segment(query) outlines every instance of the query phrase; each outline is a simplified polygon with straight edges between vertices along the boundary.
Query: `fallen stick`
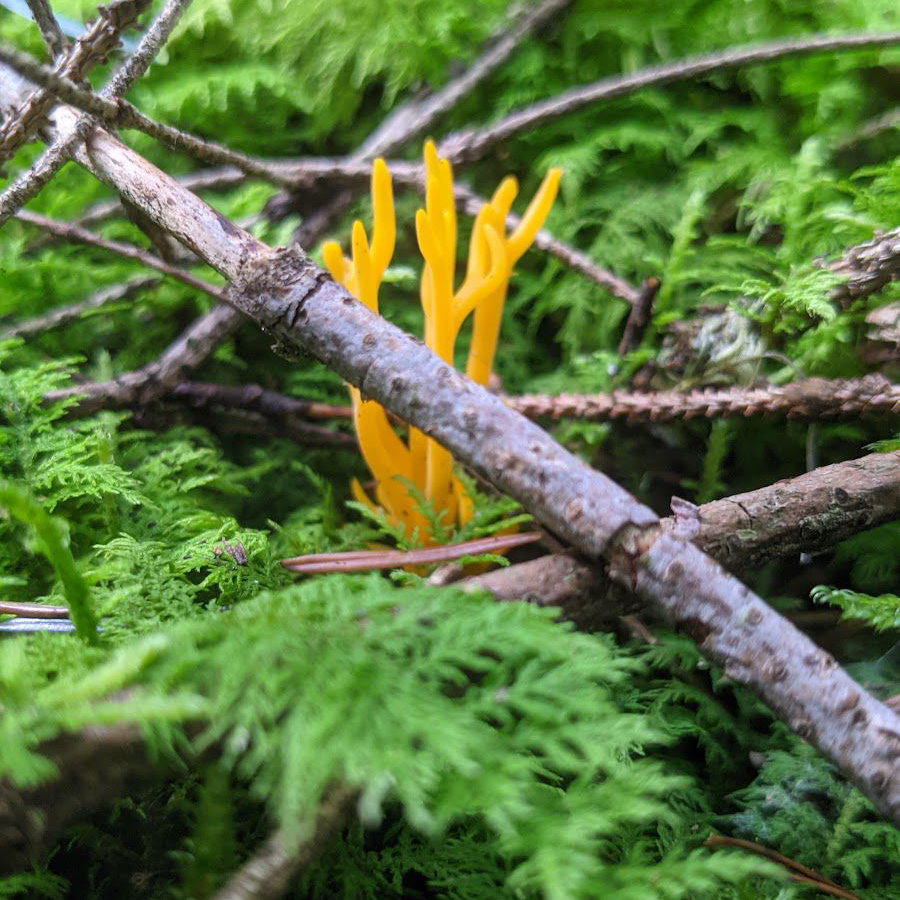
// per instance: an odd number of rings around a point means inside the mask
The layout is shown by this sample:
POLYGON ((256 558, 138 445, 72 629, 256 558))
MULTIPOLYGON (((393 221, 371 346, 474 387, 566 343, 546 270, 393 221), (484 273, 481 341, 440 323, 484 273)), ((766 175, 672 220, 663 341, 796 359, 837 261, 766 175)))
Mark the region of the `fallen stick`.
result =
MULTIPOLYGON (((870 455, 850 461, 834 464, 746 493, 725 498, 697 507, 679 502, 679 513, 660 522, 663 532, 687 532, 691 541, 732 572, 755 569, 771 560, 826 549, 859 532, 894 519, 900 514, 900 452, 870 455)), ((460 581, 465 590, 486 589, 500 601, 523 599, 543 605, 562 607, 568 617, 589 628, 606 627, 619 616, 637 609, 633 596, 612 584, 602 568, 571 554, 552 554, 460 581)))

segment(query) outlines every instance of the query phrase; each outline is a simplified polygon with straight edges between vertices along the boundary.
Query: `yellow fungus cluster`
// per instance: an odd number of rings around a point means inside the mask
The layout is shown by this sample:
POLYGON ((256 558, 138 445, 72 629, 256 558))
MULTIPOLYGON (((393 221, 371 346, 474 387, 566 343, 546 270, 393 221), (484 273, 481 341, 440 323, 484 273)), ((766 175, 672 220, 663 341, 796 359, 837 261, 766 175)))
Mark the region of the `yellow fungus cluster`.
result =
MULTIPOLYGON (((420 284, 420 297, 425 316, 425 345, 453 366, 456 340, 467 317, 473 316, 472 336, 465 374, 485 386, 492 371, 507 288, 514 267, 544 223, 557 194, 561 170, 550 170, 516 228, 506 235, 506 220, 519 189, 515 178, 506 177, 476 217, 469 246, 466 275, 456 290, 457 227, 451 166, 430 141, 425 145, 426 203, 416 214, 416 235, 425 263, 420 284)), ((362 453, 375 481, 375 498, 392 523, 402 526, 408 536, 426 545, 432 540, 430 523, 409 488, 414 487, 428 501, 445 526, 464 525, 473 515, 472 501, 454 472, 451 453, 416 428, 410 428, 407 442, 399 438, 382 406, 373 401, 363 400, 358 390, 351 387, 354 421, 362 453)), ((379 312, 378 291, 394 252, 396 233, 392 180, 385 160, 377 159, 372 172, 373 225, 371 243, 360 220, 353 222, 351 259, 347 259, 336 241, 323 246, 324 260, 333 277, 373 311, 379 312)), ((357 480, 352 481, 352 493, 358 501, 376 507, 357 480)))

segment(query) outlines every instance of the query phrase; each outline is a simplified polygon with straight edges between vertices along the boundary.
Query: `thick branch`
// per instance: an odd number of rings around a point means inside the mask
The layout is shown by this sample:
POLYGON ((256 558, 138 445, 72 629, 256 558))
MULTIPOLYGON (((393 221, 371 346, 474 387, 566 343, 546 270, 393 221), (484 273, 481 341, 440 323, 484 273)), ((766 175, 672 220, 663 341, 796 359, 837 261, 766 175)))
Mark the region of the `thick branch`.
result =
POLYGON ((659 86, 713 72, 749 65, 756 65, 781 59, 839 50, 861 49, 892 45, 900 42, 900 31, 878 34, 814 35, 725 50, 646 68, 631 74, 605 78, 591 84, 579 87, 511 113, 492 126, 464 131, 448 136, 440 145, 441 153, 457 163, 481 157, 493 147, 525 131, 529 131, 601 100, 609 100, 648 87, 659 86))
MULTIPOLYGON (((835 661, 689 541, 660 529, 656 516, 619 486, 558 445, 549 435, 435 356, 426 346, 367 309, 299 250, 272 250, 228 221, 112 137, 98 130, 76 159, 231 280, 229 299, 275 338, 277 349, 287 355, 310 353, 394 413, 440 442, 465 465, 523 504, 543 525, 591 559, 608 558, 613 580, 633 590, 673 624, 688 633, 735 680, 752 687, 791 728, 819 748, 893 820, 900 823, 900 717, 861 688, 835 661)), ((76 114, 61 108, 55 115, 59 127, 76 114)))
MULTIPOLYGON (((734 573, 754 569, 771 560, 826 549, 859 532, 894 519, 900 514, 900 452, 868 456, 824 467, 757 490, 712 502, 696 508, 679 504, 679 514, 661 521, 663 532, 687 531, 693 543, 734 573)), ((612 586, 601 568, 566 554, 546 556, 469 579, 465 585, 487 589, 500 600, 528 599, 543 605, 559 605, 577 622, 607 622, 635 607, 632 598, 612 586)))

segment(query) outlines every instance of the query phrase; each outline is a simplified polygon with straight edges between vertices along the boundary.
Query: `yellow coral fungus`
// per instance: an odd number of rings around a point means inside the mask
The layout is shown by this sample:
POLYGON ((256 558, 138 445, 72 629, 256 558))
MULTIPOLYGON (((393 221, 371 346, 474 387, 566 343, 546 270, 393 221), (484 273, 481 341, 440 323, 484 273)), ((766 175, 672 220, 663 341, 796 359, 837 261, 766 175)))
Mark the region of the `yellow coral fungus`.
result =
MULTIPOLYGON (((425 318, 425 344, 452 366, 457 338, 468 316, 473 316, 472 337, 466 367, 468 377, 487 385, 493 366, 505 298, 513 267, 534 239, 548 215, 557 193, 562 170, 550 170, 516 228, 507 236, 506 220, 518 190, 516 179, 507 177, 476 216, 469 248, 466 273, 461 285, 456 289, 457 226, 451 165, 440 157, 433 141, 425 145, 426 204, 417 214, 415 223, 419 247, 425 262, 420 284, 420 296, 425 318)), ((445 526, 463 525, 472 517, 472 503, 459 479, 454 474, 451 453, 413 427, 405 443, 394 430, 383 407, 375 402, 363 400, 358 389, 350 388, 356 429, 363 456, 375 480, 375 499, 392 523, 402 526, 408 536, 425 544, 432 543, 431 526, 414 494, 423 495, 445 526)), ((371 244, 361 221, 353 222, 350 259, 346 258, 337 242, 327 242, 323 248, 324 260, 333 277, 374 312, 379 312, 379 289, 395 248, 396 228, 392 183, 387 164, 378 158, 372 172, 373 223, 371 244)), ((371 507, 376 506, 356 479, 352 485, 353 497, 371 507)))

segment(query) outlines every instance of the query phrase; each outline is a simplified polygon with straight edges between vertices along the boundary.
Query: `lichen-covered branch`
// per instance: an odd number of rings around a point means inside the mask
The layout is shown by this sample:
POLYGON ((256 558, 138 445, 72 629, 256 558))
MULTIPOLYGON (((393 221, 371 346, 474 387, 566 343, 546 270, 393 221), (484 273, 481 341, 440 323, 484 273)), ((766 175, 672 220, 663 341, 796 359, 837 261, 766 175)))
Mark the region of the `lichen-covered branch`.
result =
MULTIPOLYGON (((65 128, 55 125, 53 143, 26 172, 21 175, 0 194, 0 227, 23 206, 40 192, 70 158, 95 125, 89 116, 70 118, 65 128)), ((168 38, 190 0, 169 0, 148 29, 134 52, 117 71, 101 93, 102 98, 111 99, 120 97, 143 75, 168 38)), ((4 94, 6 98, 16 97, 16 102, 21 103, 29 96, 29 84, 7 69, 3 77, 12 89, 4 94)), ((123 9, 144 9, 148 0, 121 0, 123 9)), ((0 95, 0 109, 9 105, 0 95)), ((120 21, 117 12, 115 22, 120 21)))
MULTIPOLYGON (((118 45, 120 31, 132 23, 148 4, 150 0, 115 0, 107 6, 100 7, 98 17, 66 56, 57 74, 61 77, 70 80, 81 80, 118 45)), ((16 107, 10 110, 0 129, 0 161, 9 159, 17 149, 33 138, 57 100, 53 93, 45 89, 39 89, 30 95, 16 107)))

